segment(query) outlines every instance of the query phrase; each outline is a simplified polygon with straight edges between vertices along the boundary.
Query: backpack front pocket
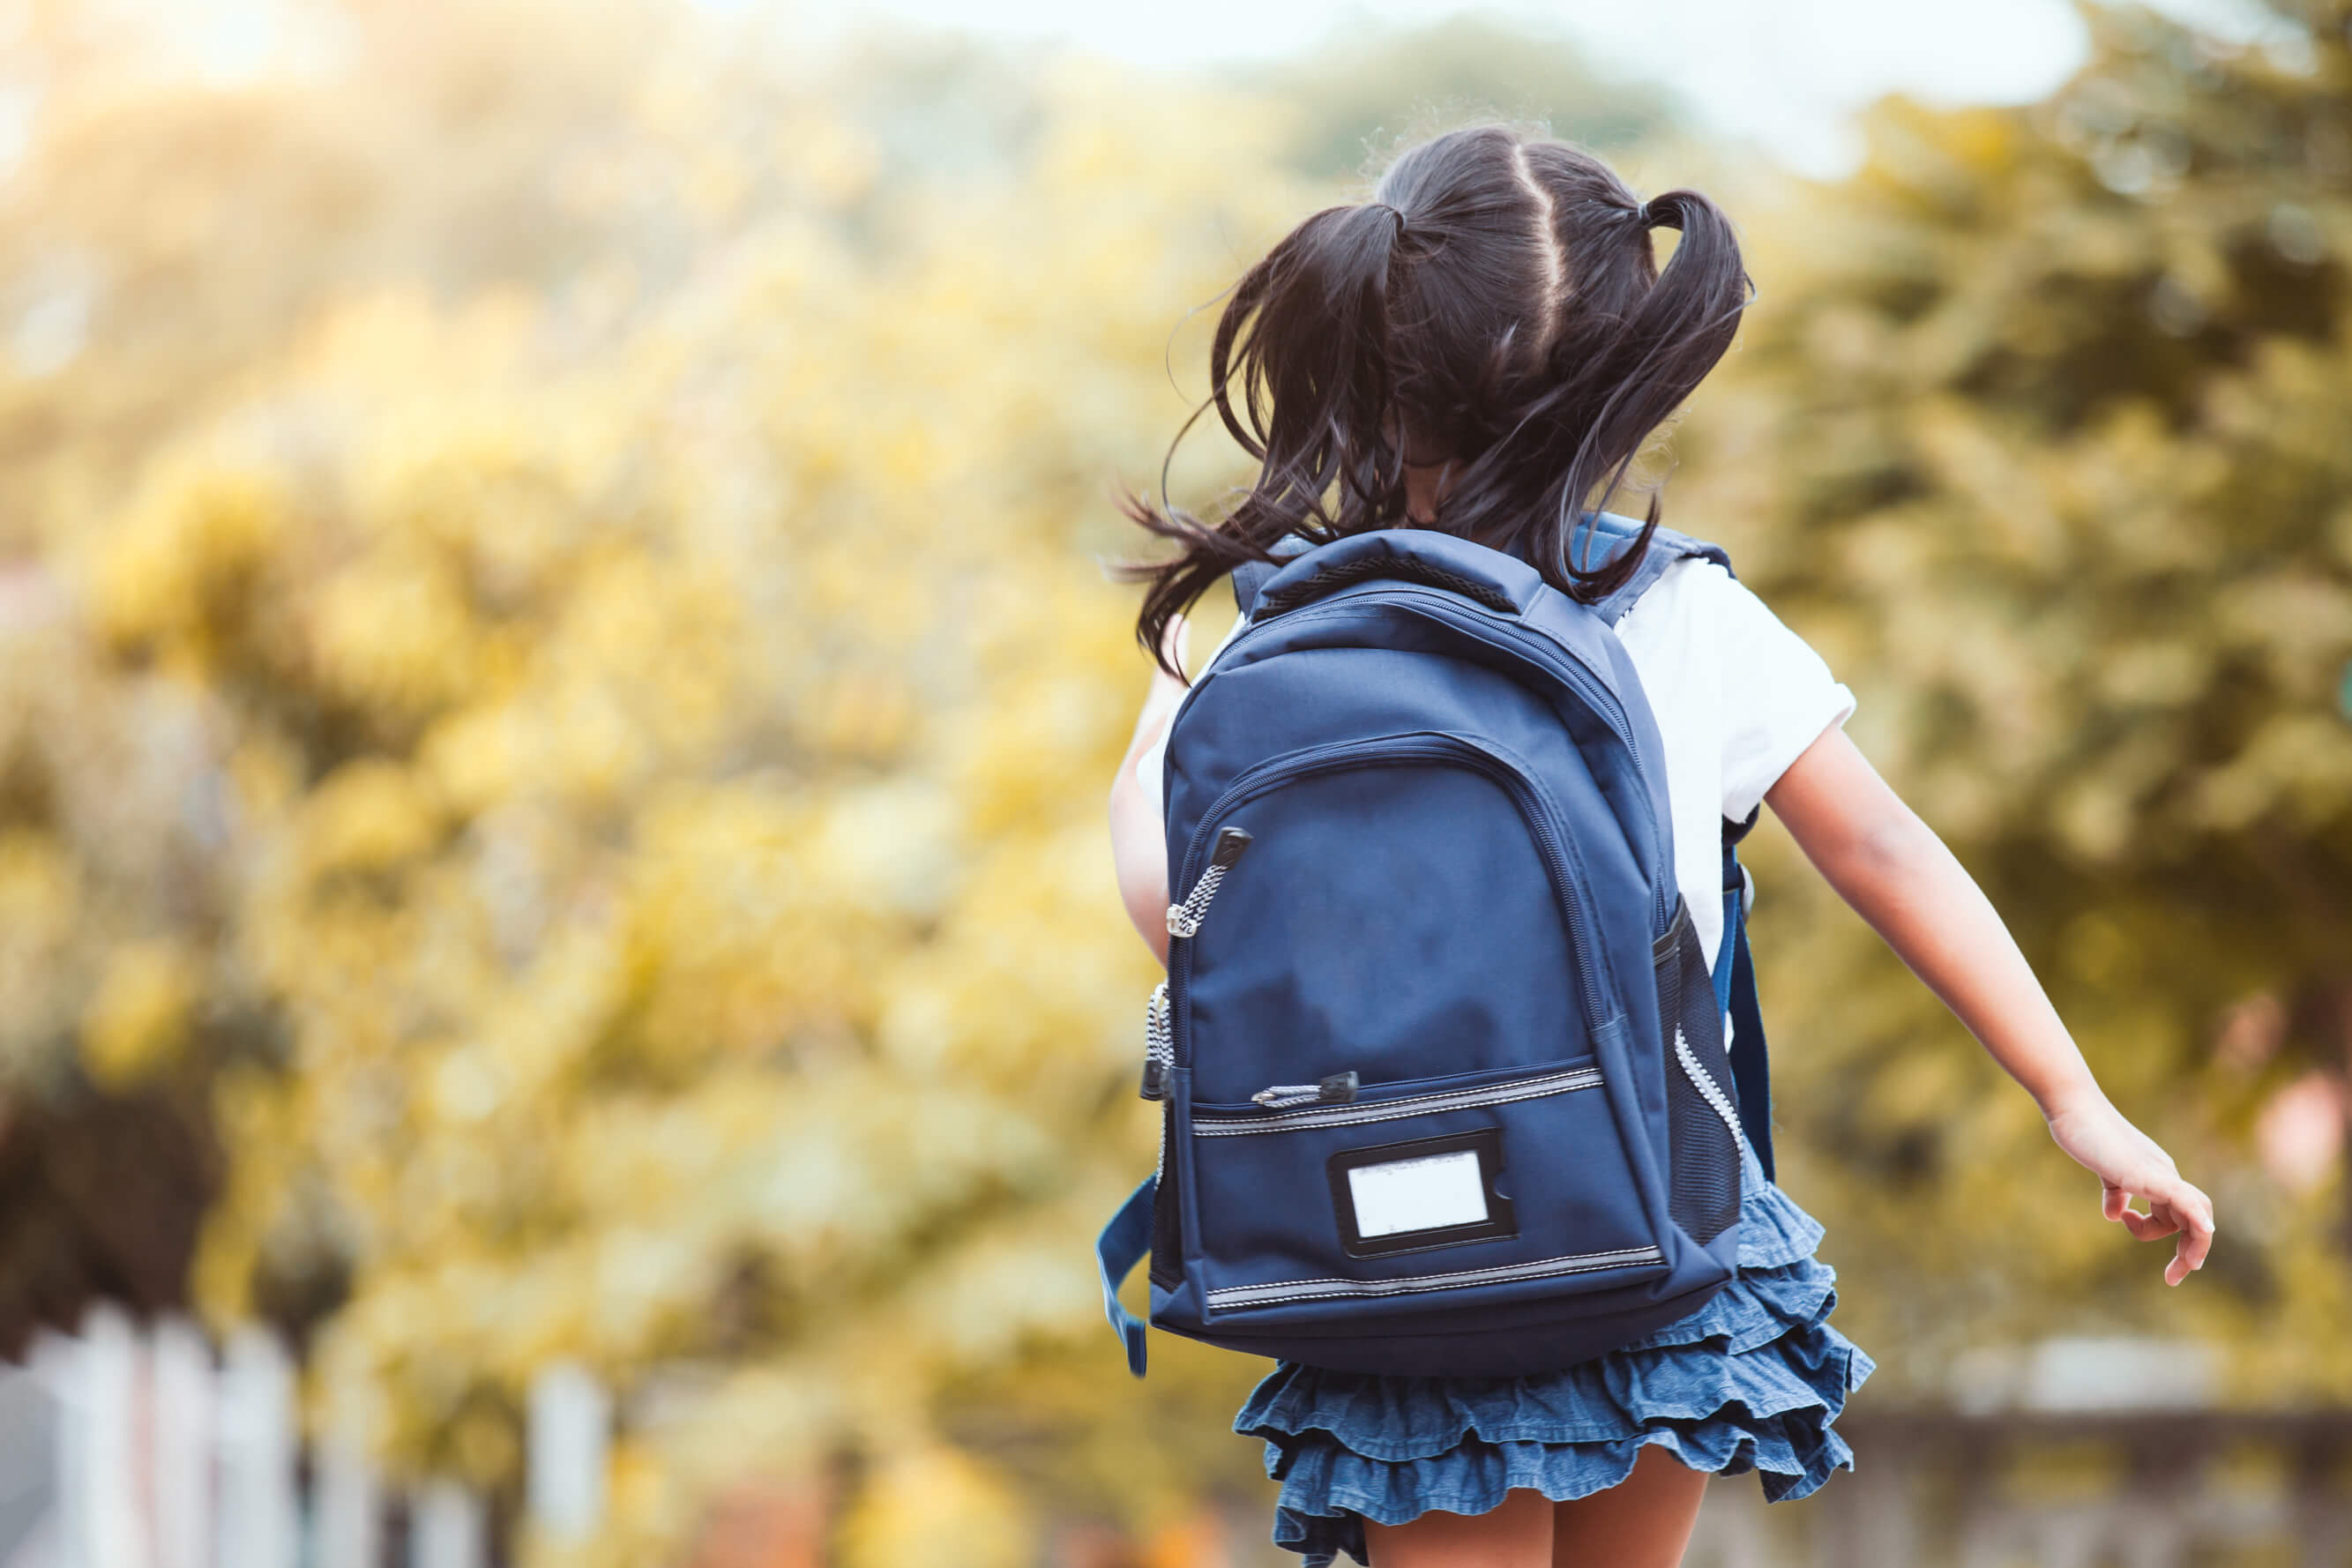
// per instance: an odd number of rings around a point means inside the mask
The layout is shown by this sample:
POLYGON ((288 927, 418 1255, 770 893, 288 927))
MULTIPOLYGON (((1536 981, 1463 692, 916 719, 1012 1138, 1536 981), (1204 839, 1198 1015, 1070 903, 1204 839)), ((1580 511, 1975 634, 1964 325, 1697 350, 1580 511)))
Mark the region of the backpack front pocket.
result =
POLYGON ((1264 1104, 1195 1104, 1181 1116, 1204 1308, 1210 1315, 1373 1316, 1444 1305, 1449 1292, 1475 1288, 1489 1302, 1617 1287, 1664 1270, 1664 1259, 1642 1212, 1598 1064, 1589 1056, 1547 1066, 1386 1084, 1356 1096, 1272 1109, 1264 1104))

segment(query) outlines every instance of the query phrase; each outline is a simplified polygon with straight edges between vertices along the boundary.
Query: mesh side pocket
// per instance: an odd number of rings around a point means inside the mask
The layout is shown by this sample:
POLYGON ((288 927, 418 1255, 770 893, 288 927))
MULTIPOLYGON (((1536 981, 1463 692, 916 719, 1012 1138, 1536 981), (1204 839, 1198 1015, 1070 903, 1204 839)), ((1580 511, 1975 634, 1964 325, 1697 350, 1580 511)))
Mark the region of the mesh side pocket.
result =
POLYGON ((1161 1151, 1154 1197, 1152 1236, 1148 1273, 1150 1282, 1169 1290, 1181 1284, 1181 1212, 1174 1164, 1169 1157, 1174 1135, 1174 1110, 1172 1101, 1162 1101, 1161 1151))
POLYGON ((1678 904, 1673 923, 1653 948, 1658 986, 1670 1131, 1669 1213, 1674 1222, 1702 1245, 1709 1242, 1737 1223, 1740 1199, 1740 1166, 1735 1109, 1728 1098, 1733 1082, 1700 942, 1685 906, 1678 904))

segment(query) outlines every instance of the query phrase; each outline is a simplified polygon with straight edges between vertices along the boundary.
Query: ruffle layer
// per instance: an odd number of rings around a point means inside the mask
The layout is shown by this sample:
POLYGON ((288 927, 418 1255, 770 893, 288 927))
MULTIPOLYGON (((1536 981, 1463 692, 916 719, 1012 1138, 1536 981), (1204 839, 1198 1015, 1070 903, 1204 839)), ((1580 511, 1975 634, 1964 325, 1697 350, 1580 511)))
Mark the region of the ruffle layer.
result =
POLYGON ((1319 1568, 1341 1551, 1364 1561, 1363 1519, 1398 1524, 1431 1510, 1478 1515, 1500 1505, 1508 1490, 1532 1488, 1559 1501, 1587 1495, 1623 1481, 1643 1446, 1657 1443, 1694 1468, 1727 1476, 1759 1471, 1768 1502, 1810 1495, 1853 1457, 1831 1423, 1874 1367, 1871 1358, 1824 1321, 1835 1306, 1834 1270, 1810 1256, 1822 1228, 1767 1179, 1747 1153, 1739 1268, 1732 1281, 1696 1311, 1624 1348, 1549 1374, 1507 1378, 1407 1377, 1328 1371, 1283 1363, 1256 1389, 1235 1420, 1235 1431, 1265 1440, 1268 1476, 1282 1481, 1274 1539, 1319 1568))
POLYGON ((1740 1215, 1740 1238, 1735 1265, 1741 1269, 1776 1268, 1811 1258, 1825 1233, 1823 1226, 1765 1176, 1759 1163, 1743 1140, 1743 1193, 1740 1215))

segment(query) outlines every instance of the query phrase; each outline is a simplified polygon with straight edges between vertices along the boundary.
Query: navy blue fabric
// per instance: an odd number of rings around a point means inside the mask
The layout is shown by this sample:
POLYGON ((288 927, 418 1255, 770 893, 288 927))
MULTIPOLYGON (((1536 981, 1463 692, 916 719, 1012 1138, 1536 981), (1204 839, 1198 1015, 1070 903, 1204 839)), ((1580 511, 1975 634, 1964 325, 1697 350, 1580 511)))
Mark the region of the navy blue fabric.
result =
POLYGON ((1145 1178, 1102 1230, 1097 1244, 1097 1264, 1107 1318, 1122 1341, 1131 1374, 1140 1378, 1147 1371, 1147 1335, 1145 1323, 1118 1301, 1118 1287, 1150 1249, 1157 1176, 1145 1178))
MULTIPOLYGON (((1175 1051, 1164 1181, 1171 1182, 1181 1277, 1154 1280, 1152 1322, 1206 1342, 1328 1368, 1434 1374, 1515 1374, 1560 1367, 1622 1344, 1690 1313, 1731 1279, 1738 1227, 1695 1237, 1669 1214, 1669 1032, 1662 1016, 1659 942, 1689 927, 1675 891, 1662 745, 1630 659, 1601 615, 1549 587, 1526 562, 1431 530, 1362 533, 1308 551, 1256 584, 1252 620, 1194 685, 1172 722, 1165 771, 1171 898, 1194 895, 1224 829, 1248 833, 1248 847, 1207 898, 1198 932, 1171 940, 1169 975, 1175 1051), (1473 1142, 1507 1234, 1406 1236, 1413 1250, 1369 1251, 1350 1235, 1342 1165, 1366 1152, 1429 1144, 1457 1153, 1473 1142), (1268 1123, 1254 1095, 1346 1074, 1360 1087, 1342 1121, 1268 1123)), ((1113 1268, 1138 1239, 1118 1221, 1103 1240, 1108 1312, 1119 1324, 1113 1268)))
MULTIPOLYGON (((1724 824, 1724 915, 1714 975, 1718 1011, 1732 1018, 1730 1058, 1740 1122, 1768 1179, 1775 1173, 1769 1112, 1769 1054, 1746 931, 1746 876, 1737 857, 1737 845, 1753 826, 1758 817, 1753 812, 1746 822, 1724 824)), ((1624 583, 1594 605, 1595 612, 1612 626, 1675 563, 1696 555, 1731 571, 1729 557, 1721 547, 1660 526, 1654 532, 1642 563, 1624 583)), ((1586 519, 1598 547, 1598 558, 1606 563, 1638 537, 1643 525, 1637 520, 1601 511, 1586 519)))
MULTIPOLYGON (((1623 583, 1591 607, 1612 626, 1675 562, 1695 554, 1730 570, 1729 555, 1721 547, 1662 526, 1655 531, 1642 563, 1623 583)), ((1592 570, 1594 563, 1605 564, 1639 536, 1644 525, 1641 521, 1611 512, 1587 513, 1582 529, 1570 543, 1579 570, 1592 570)), ((1299 535, 1288 535, 1272 548, 1277 563, 1247 562, 1232 573, 1231 581, 1238 609, 1246 616, 1255 609, 1262 590, 1284 563, 1308 551, 1311 542, 1299 535)))
POLYGON ((1234 569, 1230 576, 1238 611, 1245 616, 1255 608, 1261 588, 1280 568, 1280 563, 1303 552, 1310 547, 1309 541, 1294 534, 1286 536, 1273 546, 1271 552, 1278 558, 1276 563, 1248 562, 1234 569))
MULTIPOLYGON (((1234 1424, 1265 1441, 1268 1474, 1282 1483, 1275 1539, 1317 1563, 1365 1555, 1363 1521, 1487 1512, 1517 1487, 1566 1500, 1618 1484, 1652 1443, 1702 1470, 1760 1473, 1768 1500, 1807 1496, 1852 1457, 1831 1424, 1873 1363, 1828 1324, 1835 1274, 1811 1256, 1822 1229, 1772 1184, 1761 1026, 1740 899, 1731 894, 1709 1002, 1753 1051, 1727 1063, 1738 1109, 1738 1224, 1706 1246, 1659 1226, 1664 1004, 1650 985, 1645 942, 1678 920, 1657 731, 1611 625, 1675 560, 1721 551, 1661 529, 1626 590, 1564 614, 1525 562, 1461 561, 1442 535, 1377 543, 1236 574, 1236 599, 1254 617, 1188 699, 1168 761, 1171 890, 1192 892, 1217 828, 1230 822, 1256 836, 1204 910, 1198 935, 1171 944, 1178 1037, 1167 1162, 1182 1271, 1150 1292, 1158 1326, 1278 1359, 1234 1424), (1508 1163, 1507 1191, 1604 1244, 1651 1225, 1664 1271, 1698 1281, 1558 1278, 1448 1289, 1454 1301, 1293 1301, 1271 1310, 1216 1310, 1209 1293, 1298 1263, 1319 1162, 1350 1130, 1196 1137, 1260 1113, 1247 1096, 1271 1084, 1310 1085, 1333 1068, 1359 1073, 1361 1108, 1599 1071, 1608 1087, 1400 1115, 1413 1137, 1486 1128, 1538 1156, 1508 1163), (1548 921, 1529 846, 1547 819, 1570 840, 1565 909, 1591 918, 1548 921), (1601 997, 1558 993, 1561 963, 1598 977, 1601 997), (1366 556, 1410 561, 1411 581, 1363 574, 1366 556), (1533 654, 1497 621, 1539 634, 1533 654), (1530 840, 1514 841, 1508 812, 1519 812, 1530 840)), ((1102 1239, 1106 1306, 1140 1373, 1142 1329, 1113 1292, 1145 1247, 1155 1185, 1146 1183, 1102 1239)), ((1444 1267, 1446 1250, 1369 1261, 1325 1251, 1313 1260, 1333 1281, 1402 1280, 1444 1267)), ((1744 886, 1733 846, 1753 821, 1725 826, 1724 886, 1744 886)), ((1594 524, 1612 550, 1639 531, 1632 519, 1594 524)))
POLYGON ((1694 1312, 1601 1356, 1547 1373, 1507 1378, 1439 1378, 1330 1372, 1286 1362, 1262 1381, 1234 1420, 1235 1431, 1265 1440, 1267 1475, 1279 1483, 1273 1539, 1317 1568, 1343 1552, 1365 1563, 1365 1520, 1401 1524, 1434 1510, 1470 1516, 1492 1510, 1511 1489, 1535 1489, 1558 1501, 1589 1495, 1623 1481, 1644 1446, 1661 1446, 1688 1467, 1725 1476, 1756 1471, 1768 1502, 1804 1498, 1853 1461, 1853 1451, 1832 1424, 1875 1363, 1827 1321, 1836 1301, 1834 1271, 1813 1256, 1822 1229, 1768 1178, 1751 1152, 1743 1157, 1742 1236, 1734 1281, 1694 1312))
POLYGON ((1739 1116, 1767 1174, 1777 1179, 1771 1140, 1771 1104, 1767 1043, 1744 916, 1736 928, 1729 1016, 1734 1031, 1729 1060, 1734 1076, 1739 1116))
MULTIPOLYGON (((1729 555, 1720 547, 1661 526, 1654 533, 1641 563, 1623 583, 1594 604, 1595 613, 1612 627, 1641 596, 1677 561, 1693 556, 1707 559, 1730 571, 1729 555)), ((1618 514, 1603 512, 1586 515, 1588 531, 1571 543, 1579 569, 1588 571, 1586 538, 1592 539, 1600 563, 1610 563, 1641 533, 1644 523, 1618 514)))
MULTIPOLYGON (((1746 929, 1747 879, 1738 858, 1737 845, 1756 824, 1756 812, 1743 823, 1725 823, 1723 843, 1724 916, 1713 974, 1718 1011, 1731 1018, 1730 1059, 1739 1121, 1768 1179, 1775 1174, 1770 1122, 1768 1048, 1746 929)), ((1675 562, 1696 555, 1731 571, 1729 557, 1722 548, 1663 527, 1655 530, 1642 563, 1624 583, 1594 605, 1595 611, 1612 626, 1675 562)), ((1609 561, 1641 534, 1641 521, 1604 511, 1586 518, 1603 562, 1609 561)))
POLYGON ((1715 977, 1718 1008, 1729 1015, 1732 1026, 1729 1058, 1741 1124, 1768 1179, 1777 1176, 1772 1150, 1768 1047, 1747 931, 1748 877, 1737 857, 1737 844, 1756 823, 1761 805, 1744 823, 1725 825, 1723 846, 1723 927, 1715 977))

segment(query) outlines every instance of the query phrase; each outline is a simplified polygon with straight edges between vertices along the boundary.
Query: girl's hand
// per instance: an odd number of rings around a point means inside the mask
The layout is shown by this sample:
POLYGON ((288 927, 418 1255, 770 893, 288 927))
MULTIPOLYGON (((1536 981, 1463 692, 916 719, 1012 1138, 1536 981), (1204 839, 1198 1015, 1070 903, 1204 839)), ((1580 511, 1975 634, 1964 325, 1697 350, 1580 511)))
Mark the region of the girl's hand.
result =
POLYGON ((2123 1223, 2136 1239, 2151 1240, 2178 1233, 2182 1237, 2164 1273, 2168 1284, 2176 1286, 2205 1261, 2214 1233, 2211 1201, 2203 1192, 2180 1177, 2171 1157, 2102 1098, 2065 1107, 2047 1118, 2051 1134, 2063 1152, 2102 1179, 2104 1218, 2123 1223), (2142 1215, 2127 1206, 2135 1194, 2147 1198, 2149 1211, 2142 1215))

